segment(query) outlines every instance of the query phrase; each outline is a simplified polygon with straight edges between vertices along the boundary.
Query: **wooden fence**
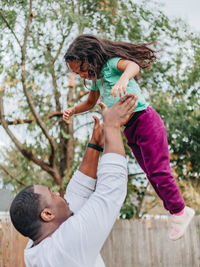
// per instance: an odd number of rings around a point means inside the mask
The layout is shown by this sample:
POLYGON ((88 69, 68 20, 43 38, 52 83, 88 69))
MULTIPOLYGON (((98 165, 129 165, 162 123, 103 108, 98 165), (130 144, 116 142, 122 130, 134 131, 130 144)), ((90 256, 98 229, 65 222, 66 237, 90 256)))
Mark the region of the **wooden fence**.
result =
POLYGON ((9 221, 5 222, 0 222, 0 267, 24 267, 23 252, 25 245, 26 247, 27 239, 25 238, 16 231, 9 221))
POLYGON ((143 220, 125 220, 117 221, 108 239, 104 245, 102 252, 103 257, 107 267, 200 267, 200 216, 197 216, 190 225, 188 231, 182 239, 175 241, 170 241, 168 238, 169 222, 168 218, 150 218, 143 220))
MULTIPOLYGON (((188 230, 184 238, 175 242, 169 241, 167 233, 169 226, 168 218, 148 218, 140 220, 118 220, 115 225, 111 233, 102 250, 102 255, 106 264, 106 267, 200 267, 200 233, 198 232, 200 228, 200 216, 197 216, 193 221, 188 230)), ((0 222, 0 267, 24 267, 23 258, 23 250, 26 244, 27 239, 18 234, 9 222, 0 222)), ((59 267, 63 266, 55 266, 59 267)))

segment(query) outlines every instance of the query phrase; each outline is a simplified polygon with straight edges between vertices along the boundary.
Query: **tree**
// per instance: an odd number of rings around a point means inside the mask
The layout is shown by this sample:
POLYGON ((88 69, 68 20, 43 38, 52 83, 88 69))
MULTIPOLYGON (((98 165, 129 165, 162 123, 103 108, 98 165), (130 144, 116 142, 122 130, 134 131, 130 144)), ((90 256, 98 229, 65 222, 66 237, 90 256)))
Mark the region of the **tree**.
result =
POLYGON ((67 125, 62 119, 62 113, 63 107, 67 102, 69 106, 77 102, 88 93, 83 88, 83 84, 77 84, 76 91, 75 89, 73 73, 71 74, 69 86, 66 86, 66 80, 69 79, 69 73, 65 79, 66 73, 66 68, 64 68, 63 54, 74 33, 81 33, 91 22, 96 27, 102 23, 102 18, 96 21, 91 20, 98 14, 103 15, 105 7, 95 1, 72 1, 69 4, 64 1, 31 1, 2 1, 2 6, 0 10, 1 24, 1 39, 4 46, 1 52, 1 60, 6 57, 10 57, 8 63, 0 66, 4 73, 4 83, 1 89, 0 108, 1 120, 1 124, 15 145, 24 157, 33 162, 54 178, 54 183, 61 188, 63 187, 62 181, 66 173, 70 174, 73 168, 74 151, 73 118, 67 125), (27 136, 21 141, 8 125, 21 125, 26 132, 32 136, 29 142, 27 136), (4 102, 8 102, 10 98, 15 100, 15 111, 4 110, 4 102), (65 102, 61 99, 65 96, 65 102))
MULTIPOLYGON (((197 62, 199 61, 199 36, 192 33, 182 21, 171 21, 155 6, 151 8, 149 1, 144 1, 137 5, 130 0, 95 1, 91 0, 52 1, 47 0, 43 1, 37 0, 8 1, 2 0, 0 11, 0 36, 2 47, 0 51, 1 69, 4 81, 1 87, 0 108, 0 119, 1 125, 19 150, 18 161, 24 172, 23 178, 17 177, 27 185, 35 180, 30 179, 31 174, 26 170, 26 166, 30 166, 31 172, 36 168, 39 176, 41 175, 43 184, 53 181, 51 185, 63 190, 73 170, 80 161, 84 146, 83 142, 90 131, 91 120, 89 115, 80 115, 73 118, 66 125, 62 119, 62 112, 64 108, 80 101, 86 97, 88 91, 80 80, 74 77, 64 66, 63 56, 70 42, 80 33, 84 32, 97 34, 106 38, 129 41, 134 43, 156 41, 161 50, 158 54, 159 59, 153 66, 151 70, 143 71, 142 76, 138 81, 142 89, 152 105, 161 115, 168 129, 170 151, 175 173, 182 179, 199 179, 199 156, 196 152, 199 148, 199 130, 197 126, 199 122, 199 105, 198 101, 199 91, 199 71, 197 62), (19 136, 18 129, 23 129, 25 136, 19 136), (84 139, 78 140, 79 135, 85 135, 84 139)), ((126 148, 129 159, 130 174, 129 193, 138 192, 133 209, 128 195, 126 204, 131 210, 125 212, 125 218, 127 213, 138 216, 141 212, 144 197, 148 192, 148 184, 137 185, 137 190, 132 181, 133 177, 138 177, 139 184, 144 178, 131 170, 134 163, 130 150, 126 148)), ((7 164, 2 167, 7 170, 12 167, 7 158, 7 164)), ((95 108, 92 112, 99 112, 95 108)), ((91 84, 87 83, 88 89, 91 84)))

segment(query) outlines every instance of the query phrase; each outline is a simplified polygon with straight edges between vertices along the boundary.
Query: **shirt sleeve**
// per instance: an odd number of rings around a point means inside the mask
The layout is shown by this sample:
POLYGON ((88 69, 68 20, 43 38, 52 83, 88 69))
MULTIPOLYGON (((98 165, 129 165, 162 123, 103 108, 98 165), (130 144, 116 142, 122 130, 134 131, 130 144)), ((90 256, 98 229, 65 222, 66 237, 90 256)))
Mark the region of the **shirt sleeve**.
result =
MULTIPOLYGON (((94 179, 84 174, 78 170, 77 170, 72 177, 67 187, 65 195, 65 199, 69 202, 70 208, 75 214, 85 203, 90 196, 94 191, 96 186, 96 179, 94 179)), ((96 259, 94 267, 99 267, 97 266, 105 267, 103 260, 100 254, 101 253, 99 253, 96 259)))
POLYGON ((119 60, 123 59, 119 57, 115 57, 110 59, 109 59, 107 63, 108 66, 111 71, 114 71, 119 72, 119 71, 122 72, 119 70, 118 70, 117 65, 119 61, 119 60))
POLYGON ((72 177, 67 187, 66 192, 64 197, 67 201, 69 204, 71 210, 75 213, 84 205, 86 201, 94 191, 95 189, 96 183, 96 179, 94 179, 84 174, 78 170, 77 170, 72 177))
POLYGON ((86 202, 84 206, 73 216, 69 218, 66 222, 61 225, 60 233, 65 236, 64 233, 67 232, 67 237, 64 238, 57 236, 57 240, 62 240, 62 245, 68 252, 72 258, 76 259, 77 266, 94 266, 96 258, 100 251, 113 226, 114 223, 119 214, 120 209, 126 196, 127 180, 128 173, 127 172, 127 160, 121 155, 113 153, 108 153, 103 155, 99 164, 98 168, 96 189, 95 191, 86 202))

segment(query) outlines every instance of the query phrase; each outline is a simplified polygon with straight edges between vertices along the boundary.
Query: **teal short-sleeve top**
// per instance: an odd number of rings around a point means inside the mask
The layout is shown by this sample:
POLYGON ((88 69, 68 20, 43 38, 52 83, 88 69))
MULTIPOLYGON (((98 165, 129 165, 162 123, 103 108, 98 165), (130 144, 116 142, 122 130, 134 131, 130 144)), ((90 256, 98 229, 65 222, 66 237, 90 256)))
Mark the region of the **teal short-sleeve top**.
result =
MULTIPOLYGON (((92 82, 92 85, 91 90, 99 90, 100 92, 101 100, 105 103, 107 107, 111 107, 113 105, 120 99, 119 94, 118 94, 116 98, 113 97, 109 94, 111 94, 111 90, 112 88, 119 79, 121 76, 123 72, 117 69, 117 67, 118 61, 122 58, 116 57, 109 59, 103 67, 101 72, 102 76, 102 78, 98 79, 97 80, 92 82)), ((137 104, 138 104, 134 112, 139 111, 146 109, 148 105, 147 104, 141 92, 141 89, 133 77, 132 79, 130 79, 128 84, 127 86, 126 93, 132 93, 132 94, 136 93, 138 96, 137 104)))

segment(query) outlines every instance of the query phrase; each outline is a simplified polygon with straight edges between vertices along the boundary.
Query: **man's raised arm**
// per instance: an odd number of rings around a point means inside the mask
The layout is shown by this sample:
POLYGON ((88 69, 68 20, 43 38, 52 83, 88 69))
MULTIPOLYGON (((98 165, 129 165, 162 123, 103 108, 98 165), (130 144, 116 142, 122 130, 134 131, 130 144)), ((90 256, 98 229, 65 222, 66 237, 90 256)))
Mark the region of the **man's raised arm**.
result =
POLYGON ((97 256, 111 229, 118 215, 126 195, 127 181, 128 172, 127 171, 127 163, 125 157, 125 153, 121 134, 120 127, 127 122, 136 106, 136 96, 127 95, 110 108, 108 109, 101 103, 104 128, 104 153, 99 164, 98 169, 96 189, 95 191, 86 202, 84 206, 68 221, 68 229, 72 227, 73 236, 69 236, 74 243, 69 247, 67 247, 68 251, 75 260, 76 258, 77 266, 93 267, 97 256), (78 246, 76 249, 77 242, 78 240, 78 246))
POLYGON ((87 146, 83 159, 79 167, 78 171, 76 171, 67 187, 66 191, 65 198, 69 203, 71 210, 75 213, 81 208, 90 196, 94 191, 96 185, 97 169, 100 152, 100 149, 103 145, 104 140, 103 129, 103 125, 100 125, 99 120, 96 116, 93 116, 95 123, 92 136, 90 140, 89 144, 95 147, 95 148, 87 146))

